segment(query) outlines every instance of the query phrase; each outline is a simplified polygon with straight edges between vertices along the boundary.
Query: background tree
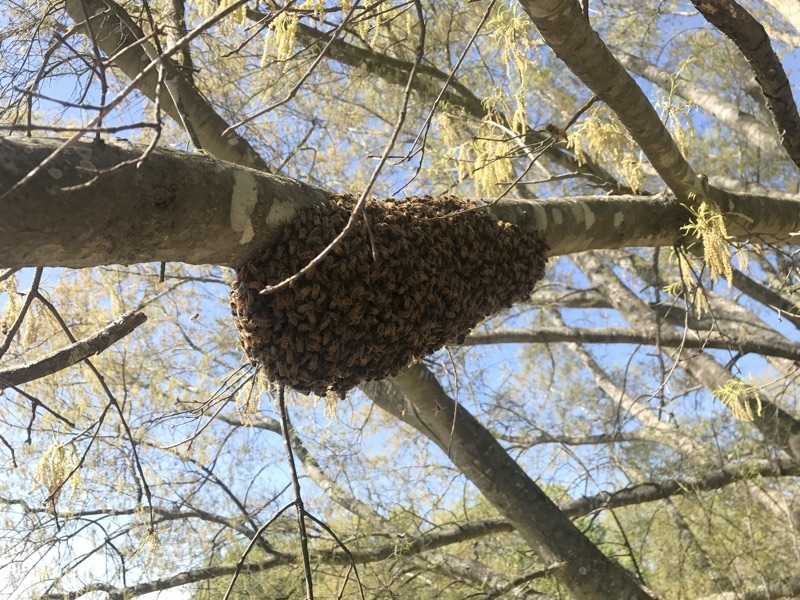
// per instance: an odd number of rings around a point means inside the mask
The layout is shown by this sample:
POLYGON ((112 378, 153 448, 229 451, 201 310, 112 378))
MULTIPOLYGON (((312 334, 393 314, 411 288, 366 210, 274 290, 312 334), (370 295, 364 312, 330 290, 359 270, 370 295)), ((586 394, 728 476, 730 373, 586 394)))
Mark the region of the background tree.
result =
POLYGON ((3 593, 8 597, 221 597, 231 584, 231 597, 303 597, 303 571, 310 570, 316 597, 787 598, 800 596, 800 542, 797 312, 794 234, 800 230, 797 111, 782 63, 798 45, 797 15, 790 3, 667 2, 652 6, 620 1, 527 0, 520 2, 221 2, 68 0, 3 3, 2 121, 9 134, 0 140, 0 241, 4 300, 0 412, 3 593), (461 346, 448 348, 383 381, 368 382, 339 401, 288 394, 291 422, 282 425, 281 394, 244 364, 225 301, 235 267, 273 243, 296 211, 327 200, 330 191, 382 196, 446 193, 484 199, 494 214, 542 236, 550 246, 549 274, 527 301, 484 322, 461 346), (299 464, 310 562, 304 569, 282 429, 299 464))

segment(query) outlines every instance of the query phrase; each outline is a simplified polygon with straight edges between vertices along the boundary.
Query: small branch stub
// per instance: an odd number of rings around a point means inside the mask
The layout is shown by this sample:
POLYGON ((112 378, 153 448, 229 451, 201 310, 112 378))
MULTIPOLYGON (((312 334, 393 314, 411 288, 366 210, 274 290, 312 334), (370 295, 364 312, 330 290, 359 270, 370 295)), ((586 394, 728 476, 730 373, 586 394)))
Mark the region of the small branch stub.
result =
POLYGON ((315 257, 344 227, 357 198, 336 194, 329 200, 304 210, 284 229, 281 240, 261 257, 237 269, 237 280, 230 293, 231 310, 249 360, 263 369, 268 378, 304 393, 323 395, 330 391, 342 394, 362 382, 393 376, 413 361, 451 343, 461 343, 472 328, 484 318, 528 296, 545 271, 547 244, 513 224, 497 220, 472 201, 446 196, 368 202, 365 211, 366 218, 321 263, 293 285, 262 296, 259 290, 288 278, 315 257))

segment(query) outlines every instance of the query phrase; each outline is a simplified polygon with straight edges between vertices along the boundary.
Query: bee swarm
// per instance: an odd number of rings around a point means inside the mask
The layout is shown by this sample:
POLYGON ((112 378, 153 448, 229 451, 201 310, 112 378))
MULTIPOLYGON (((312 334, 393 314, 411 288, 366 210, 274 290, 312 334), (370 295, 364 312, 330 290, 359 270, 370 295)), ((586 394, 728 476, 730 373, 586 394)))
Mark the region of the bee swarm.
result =
POLYGON ((418 197, 405 200, 369 201, 354 230, 317 266, 293 285, 263 296, 259 291, 289 277, 313 260, 345 226, 357 199, 347 195, 332 195, 331 200, 301 211, 285 228, 280 241, 259 258, 239 268, 230 293, 230 306, 249 361, 263 369, 270 380, 290 386, 300 392, 324 395, 330 390, 342 394, 362 382, 393 376, 413 361, 448 344, 460 344, 472 328, 486 317, 527 297, 544 274, 547 248, 545 242, 509 223, 499 221, 471 201, 452 197, 418 197))

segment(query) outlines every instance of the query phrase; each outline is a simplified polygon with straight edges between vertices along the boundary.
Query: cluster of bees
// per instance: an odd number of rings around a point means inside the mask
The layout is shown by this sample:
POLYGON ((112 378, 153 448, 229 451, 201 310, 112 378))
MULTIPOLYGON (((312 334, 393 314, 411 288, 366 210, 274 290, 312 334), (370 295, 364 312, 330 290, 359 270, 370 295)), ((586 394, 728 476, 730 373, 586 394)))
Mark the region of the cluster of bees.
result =
POLYGON ((230 305, 247 357, 272 380, 303 393, 342 395, 363 381, 381 379, 395 374, 415 360, 449 344, 460 344, 472 328, 486 317, 528 296, 536 282, 544 276, 547 246, 543 241, 511 224, 497 220, 471 201, 448 196, 368 202, 354 229, 321 262, 292 285, 267 294, 258 293, 266 287, 280 283, 308 264, 344 229, 357 199, 348 195, 333 195, 330 200, 302 211, 284 228, 281 239, 260 257, 238 269, 230 294, 230 305))

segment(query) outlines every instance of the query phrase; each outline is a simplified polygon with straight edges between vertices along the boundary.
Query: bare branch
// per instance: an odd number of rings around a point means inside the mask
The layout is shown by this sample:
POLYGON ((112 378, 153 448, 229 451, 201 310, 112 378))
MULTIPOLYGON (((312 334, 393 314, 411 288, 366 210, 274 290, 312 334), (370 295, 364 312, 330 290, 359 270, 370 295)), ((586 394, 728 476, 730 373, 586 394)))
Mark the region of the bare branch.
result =
POLYGON ((743 112, 734 104, 698 85, 659 67, 645 60, 618 49, 613 49, 614 54, 622 65, 637 75, 655 83, 665 90, 689 101, 717 119, 726 126, 747 136, 749 142, 768 152, 780 152, 780 145, 776 131, 752 115, 743 112))
POLYGON ((757 282, 736 268, 733 272, 733 284, 740 290, 755 300, 778 311, 781 317, 785 318, 792 323, 796 327, 800 328, 800 306, 773 290, 757 282))
POLYGON ((778 581, 772 582, 747 590, 732 592, 726 592, 700 598, 697 600, 778 600, 782 598, 796 598, 800 593, 800 576, 791 576, 778 581))
MULTIPOLYGON (((779 406, 762 390, 757 397, 751 392, 740 396, 739 400, 743 405, 751 407, 754 417, 752 423, 768 441, 796 458, 800 457, 800 421, 779 406)), ((648 328, 652 322, 650 308, 629 289, 622 282, 616 274, 596 256, 588 253, 574 256, 573 258, 593 284, 604 289, 615 308, 635 327, 648 328)), ((685 356, 681 363, 681 367, 692 375, 709 390, 713 391, 725 385, 733 376, 729 369, 719 364, 716 359, 704 352, 700 352, 690 356, 685 356)), ((674 352, 675 347, 663 346, 661 351, 674 352)), ((663 328, 661 334, 668 332, 668 328, 663 328)))
POLYGON ((746 482, 755 478, 764 477, 772 478, 800 476, 800 465, 793 459, 784 458, 776 460, 754 459, 724 465, 717 469, 706 471, 702 475, 655 482, 644 482, 624 489, 569 501, 561 505, 562 510, 572 518, 586 515, 596 510, 641 504, 671 497, 718 489, 740 481, 746 482))
POLYGON ((43 273, 43 268, 39 267, 35 271, 31 286, 27 293, 23 304, 13 323, 5 333, 6 338, 0 348, 0 358, 2 358, 8 350, 27 315, 34 299, 38 293, 38 289, 43 273))
MULTIPOLYGON (((490 331, 474 333, 467 337, 462 345, 466 346, 493 344, 553 343, 558 342, 656 345, 656 331, 652 328, 644 329, 541 327, 532 330, 514 329, 497 329, 490 331)), ((784 342, 724 334, 715 331, 699 337, 691 332, 668 330, 659 333, 661 344, 686 348, 728 349, 746 353, 755 353, 800 361, 800 347, 788 341, 784 342)))
MULTIPOLYGON (((404 421, 406 413, 413 413, 422 426, 419 430, 447 452, 454 464, 509 521, 546 564, 565 563, 554 575, 578 600, 617 600, 621 597, 644 600, 653 598, 622 567, 605 557, 564 515, 539 487, 535 484, 486 429, 481 426, 469 412, 450 398, 430 371, 418 362, 390 380, 402 390, 407 402, 406 410, 397 415, 404 421)), ((379 403, 380 396, 372 398, 379 403)))
MULTIPOLYGON (((425 551, 475 539, 494 533, 510 532, 514 528, 504 519, 494 519, 441 528, 414 538, 403 537, 395 542, 360 551, 351 552, 350 556, 343 551, 336 550, 332 551, 311 552, 310 559, 316 564, 340 565, 345 566, 351 564, 351 560, 357 564, 374 563, 398 556, 413 556, 425 551)), ((284 553, 273 556, 263 560, 235 565, 209 566, 185 571, 177 575, 123 588, 117 588, 108 584, 98 583, 85 586, 79 590, 62 594, 47 594, 43 598, 55 600, 74 600, 95 591, 102 591, 113 597, 129 598, 211 579, 230 576, 237 572, 250 574, 270 570, 280 566, 297 564, 302 559, 299 554, 284 553)))
POLYGON ((0 390, 12 385, 18 385, 53 374, 76 364, 86 358, 98 354, 126 336, 147 320, 146 314, 139 312, 129 312, 116 319, 99 331, 91 335, 52 353, 34 362, 0 371, 0 390))
MULTIPOLYGON (((222 134, 229 126, 202 96, 171 59, 167 56, 158 58, 166 71, 166 79, 174 84, 173 94, 178 97, 174 100, 171 93, 160 99, 162 108, 179 124, 187 122, 205 151, 223 160, 264 171, 270 171, 265 162, 245 139, 232 131, 222 134)), ((65 7, 71 18, 79 25, 84 24, 80 31, 87 35, 93 35, 93 41, 109 56, 114 56, 114 65, 118 67, 131 79, 139 77, 144 67, 150 64, 157 52, 148 42, 137 44, 145 35, 121 7, 111 0, 68 0, 65 7), (87 13, 91 24, 90 32, 85 26, 87 13)), ((157 75, 154 71, 139 81, 138 89, 149 98, 155 101, 157 88, 157 75)), ((168 54, 180 52, 195 34, 191 33, 175 41, 168 54)))
POLYGON ((792 161, 800 169, 800 117, 792 92, 790 83, 780 60, 772 48, 769 37, 764 28, 752 15, 734 0, 691 0, 695 7, 709 22, 732 41, 742 53, 752 69, 765 97, 783 146, 792 161))

